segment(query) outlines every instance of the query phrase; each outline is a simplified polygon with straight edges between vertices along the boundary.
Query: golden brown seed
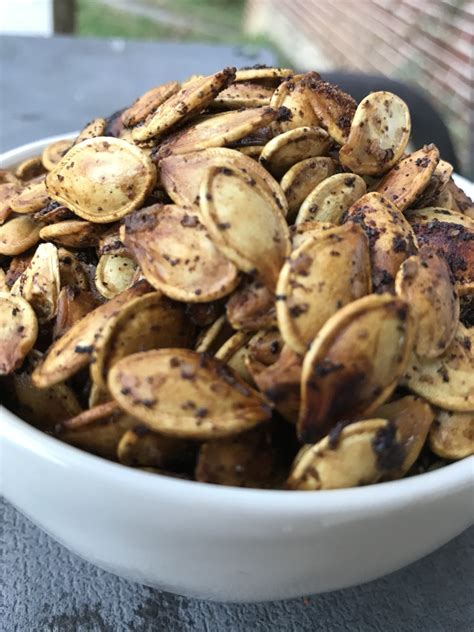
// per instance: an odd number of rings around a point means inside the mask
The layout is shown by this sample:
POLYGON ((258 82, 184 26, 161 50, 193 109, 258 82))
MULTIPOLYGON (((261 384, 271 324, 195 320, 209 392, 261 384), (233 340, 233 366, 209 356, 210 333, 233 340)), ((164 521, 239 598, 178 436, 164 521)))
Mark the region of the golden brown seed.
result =
POLYGON ((85 366, 91 361, 95 347, 102 333, 103 329, 110 319, 117 317, 126 303, 141 295, 150 291, 150 286, 145 282, 141 282, 108 302, 98 307, 76 323, 60 338, 50 347, 43 361, 35 370, 32 375, 34 385, 40 388, 47 387, 62 382, 85 366))
POLYGON ((422 209, 409 209, 405 214, 407 219, 410 223, 420 246, 425 244, 433 247, 443 254, 454 276, 456 288, 460 296, 473 294, 474 288, 474 250, 473 246, 474 232, 474 220, 463 214, 440 208, 433 207, 422 209))
POLYGON ((51 241, 60 245, 76 248, 84 248, 97 246, 104 229, 103 226, 84 220, 67 220, 42 227, 38 235, 45 241, 51 241))
POLYGON ((248 383, 252 384, 253 380, 246 366, 245 361, 248 349, 248 343, 252 335, 250 332, 246 332, 238 331, 227 340, 218 350, 215 354, 216 358, 224 362, 242 378, 248 383))
POLYGON ((140 266, 145 277, 154 287, 173 299, 191 302, 208 302, 229 294, 236 286, 238 282, 237 268, 223 256, 211 240, 206 229, 193 209, 171 205, 155 205, 138 212, 126 220, 124 242, 131 252, 140 266))
POLYGON ((95 309, 100 304, 95 296, 90 291, 81 289, 67 284, 59 293, 57 303, 57 310, 52 333, 54 341, 62 336, 74 325, 95 309))
POLYGON ((232 84, 220 93, 213 102, 211 102, 210 107, 225 110, 260 107, 268 106, 274 91, 272 87, 250 82, 237 82, 232 84))
POLYGON ((186 320, 183 306, 170 301, 159 292, 154 292, 138 297, 123 306, 118 316, 107 323, 102 331, 102 335, 95 346, 94 355, 94 361, 91 365, 90 370, 92 381, 103 389, 107 391, 107 375, 112 366, 125 357, 134 353, 167 347, 187 347, 191 345, 194 335, 194 329, 186 320))
POLYGON ((377 186, 376 190, 395 204, 402 212, 411 206, 415 200, 427 187, 439 161, 439 152, 436 146, 432 144, 424 147, 401 160, 390 170, 377 186))
POLYGON ((227 68, 222 71, 209 76, 197 78, 187 84, 161 104, 143 125, 133 128, 132 135, 134 141, 143 142, 158 137, 177 123, 202 110, 224 89, 232 82, 235 76, 235 69, 227 68))
POLYGON ((106 137, 98 137, 83 141, 71 149, 48 175, 46 179, 46 187, 49 195, 55 200, 65 205, 82 218, 95 223, 108 223, 121 218, 142 205, 146 196, 156 184, 156 167, 147 154, 137 147, 121 139, 106 137))
POLYGON ((373 290, 378 292, 393 291, 395 277, 402 262, 410 256, 417 253, 417 243, 411 226, 396 206, 376 191, 362 196, 348 211, 346 221, 360 226, 368 236, 372 271, 373 290))
POLYGON ((448 189, 448 185, 451 179, 453 171, 453 166, 449 163, 440 159, 426 187, 421 195, 416 200, 415 205, 420 208, 434 206, 450 208, 450 206, 446 207, 444 203, 439 203, 443 200, 446 201, 452 199, 452 195, 448 189))
POLYGON ((267 329, 276 325, 276 318, 275 299, 274 295, 261 281, 249 280, 244 282, 241 286, 235 290, 229 299, 226 306, 226 312, 228 320, 232 327, 237 330, 256 331, 262 329, 267 329))
POLYGON ((255 351, 249 352, 246 361, 247 367, 259 389, 269 400, 273 402, 276 409, 286 420, 293 424, 297 421, 300 408, 300 393, 302 358, 288 346, 282 346, 280 338, 272 339, 270 334, 262 341, 254 342, 253 347, 267 343, 267 357, 262 357, 262 351, 257 355, 255 351), (267 368, 262 365, 265 363, 259 362, 259 358, 269 361, 269 356, 278 356, 267 368), (278 351, 272 352, 276 346, 278 351))
POLYGON ((101 256, 97 265, 95 277, 95 285, 100 294, 106 299, 110 299, 129 288, 133 283, 135 273, 137 269, 137 264, 131 257, 114 254, 105 254, 101 256))
POLYGON ((206 355, 183 349, 163 349, 134 354, 123 359, 111 368, 108 378, 109 390, 122 408, 153 429, 169 436, 200 439, 229 436, 246 430, 267 419, 270 414, 270 408, 262 396, 251 388, 223 363, 206 355))
POLYGON ((321 128, 317 127, 299 127, 280 134, 268 142, 264 147, 260 155, 260 163, 279 180, 289 168, 298 162, 308 158, 324 155, 328 150, 330 143, 330 138, 326 132, 321 128))
POLYGON ((106 123, 105 119, 101 118, 96 118, 91 121, 81 130, 79 134, 73 142, 73 146, 78 144, 88 139, 99 137, 104 135, 106 127, 106 123))
POLYGON ((329 222, 337 225, 341 224, 344 213, 366 193, 366 185, 363 179, 355 174, 340 173, 331 175, 320 182, 308 195, 302 203, 295 221, 297 225, 307 221, 329 222))
POLYGON ((474 328, 469 329, 459 323, 454 339, 445 353, 441 356, 433 359, 421 358, 413 354, 408 365, 403 382, 410 390, 423 397, 432 404, 445 410, 462 412, 474 411, 474 328))
POLYGON ((323 438, 320 442, 315 445, 302 447, 295 460, 287 482, 287 489, 307 491, 346 488, 377 483, 387 472, 387 468, 380 467, 380 461, 377 446, 384 445, 386 436, 391 435, 393 431, 391 425, 386 419, 376 418, 356 422, 342 428, 338 436, 334 434, 323 438))
POLYGON ((0 375, 7 375, 18 368, 35 343, 38 331, 38 325, 36 316, 32 308, 26 300, 19 296, 14 296, 6 292, 0 292, 0 375))
POLYGON ((278 67, 258 66, 248 68, 243 68, 236 70, 234 82, 274 82, 277 84, 283 79, 295 74, 292 69, 278 67))
POLYGON ((64 384, 59 384, 46 389, 39 389, 34 386, 28 373, 13 374, 12 379, 15 401, 15 413, 29 423, 42 430, 51 431, 59 423, 69 418, 80 414, 81 408, 73 391, 70 387, 64 384))
POLYGON ((56 247, 52 244, 39 244, 28 266, 12 286, 11 291, 12 296, 20 296, 27 300, 34 310, 40 323, 45 323, 49 321, 56 315, 58 298, 60 287, 60 276, 58 252, 56 247))
POLYGON ((132 127, 140 123, 155 112, 155 110, 180 89, 180 84, 175 81, 170 81, 149 90, 135 100, 133 104, 122 113, 121 118, 125 127, 132 127))
POLYGON ((115 402, 100 405, 64 422, 56 431, 56 436, 64 442, 110 460, 117 461, 117 450, 119 443, 125 432, 137 426, 139 421, 119 410, 115 402))
POLYGON ((283 215, 287 215, 287 206, 286 199, 279 185, 274 179, 259 163, 238 151, 226 148, 214 148, 183 155, 171 155, 161 160, 159 164, 161 183, 172 200, 177 204, 186 206, 199 203, 199 189, 204 176, 210 167, 233 168, 253 178, 258 184, 277 204, 283 215))
POLYGON ((30 216, 14 217, 0 227, 0 255, 15 256, 23 253, 37 243, 40 238, 40 232, 42 225, 36 222, 30 216))
POLYGON ((195 345, 194 350, 199 353, 206 353, 213 356, 219 348, 232 336, 233 331, 226 319, 225 314, 219 317, 205 329, 199 335, 195 345))
POLYGON ((15 199, 22 189, 23 188, 19 181, 15 179, 15 182, 5 182, 0 184, 0 226, 8 219, 12 212, 11 201, 15 199))
POLYGON ((357 105, 354 99, 337 86, 324 81, 320 80, 317 73, 308 73, 305 77, 308 99, 311 105, 320 121, 320 124, 327 130, 329 134, 338 144, 343 145, 347 140, 349 133, 351 124, 357 105))
POLYGON ((15 176, 21 180, 25 182, 35 179, 45 173, 45 169, 42 163, 41 156, 35 156, 22 161, 15 171, 15 176))
POLYGON ((452 460, 462 459, 474 454, 474 412, 457 412, 437 410, 435 414, 435 419, 430 431, 429 438, 430 449, 440 457, 452 460))
POLYGON ((51 171, 60 161, 73 144, 71 140, 63 139, 50 144, 43 150, 41 158, 43 166, 47 171, 51 171))
POLYGON ((320 121, 311 104, 307 85, 304 78, 297 79, 293 77, 281 83, 275 91, 271 99, 270 104, 274 109, 285 108, 289 115, 279 118, 281 119, 272 126, 277 134, 293 129, 306 126, 311 127, 315 127, 320 125, 320 121))
POLYGON ((395 288, 397 294, 409 303, 414 317, 417 322, 417 332, 415 342, 415 351, 419 357, 434 358, 441 355, 446 351, 454 337, 459 319, 460 307, 459 298, 451 280, 451 274, 445 259, 437 254, 435 249, 424 245, 419 249, 419 254, 411 257, 404 261, 396 277, 395 288))
POLYGON ((202 218, 211 237, 223 254, 243 272, 257 272, 268 288, 272 290, 276 285, 278 275, 285 258, 290 252, 291 248, 287 224, 278 207, 257 184, 255 180, 234 169, 211 168, 202 182, 200 193, 200 205, 202 218))
POLYGON ((335 163, 330 157, 316 157, 306 159, 299 162, 294 165, 286 172, 281 181, 281 187, 287 199, 289 211, 289 220, 294 219, 299 210, 301 205, 306 198, 317 185, 335 172, 335 163))
POLYGON ((12 210, 17 213, 26 214, 37 212, 46 206, 50 200, 46 188, 44 176, 40 176, 32 180, 14 197, 11 199, 10 204, 12 210))
POLYGON ((434 417, 432 409, 427 402, 420 398, 412 396, 407 396, 383 405, 374 412, 374 416, 387 419, 393 426, 392 432, 388 431, 385 437, 386 441, 378 446, 379 464, 382 460, 391 469, 383 476, 384 480, 400 478, 408 472, 418 457, 424 445, 434 417))
POLYGON ((171 154, 184 154, 205 149, 222 147, 234 143, 276 120, 278 116, 278 111, 269 107, 264 108, 251 108, 240 111, 232 111, 214 115, 198 122, 193 123, 169 136, 160 147, 157 155, 159 159, 171 154))
POLYGON ((290 226, 290 233, 292 244, 292 249, 294 250, 310 237, 318 236, 328 230, 336 228, 335 224, 328 222, 321 222, 313 220, 309 220, 304 222, 290 226))
POLYGON ((281 270, 276 290, 276 308, 279 327, 286 344, 298 353, 304 354, 318 332, 331 315, 343 306, 369 293, 371 289, 371 274, 367 236, 358 226, 343 225, 320 233, 309 238, 291 254, 281 270))
POLYGON ((390 396, 407 367, 414 343, 415 326, 407 302, 387 294, 372 294, 346 305, 333 315, 320 330, 304 359, 302 372, 301 391, 302 402, 298 424, 298 432, 300 440, 311 443, 326 434, 337 421, 369 414, 390 396))
POLYGON ((342 165, 360 175, 376 175, 388 172, 399 160, 403 154, 410 136, 411 126, 409 110, 405 102, 397 96, 389 92, 382 91, 371 93, 360 102, 355 113, 352 121, 348 138, 341 148, 339 155, 342 165))

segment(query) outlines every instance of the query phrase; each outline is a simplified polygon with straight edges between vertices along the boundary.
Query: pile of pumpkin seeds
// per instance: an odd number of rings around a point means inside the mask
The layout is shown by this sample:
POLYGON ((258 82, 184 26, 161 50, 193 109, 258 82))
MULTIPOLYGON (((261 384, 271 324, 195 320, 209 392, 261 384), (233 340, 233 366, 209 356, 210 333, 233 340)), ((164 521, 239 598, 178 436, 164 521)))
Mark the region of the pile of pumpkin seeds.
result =
POLYGON ((229 68, 210 76, 194 76, 181 84, 174 81, 151 89, 123 111, 91 121, 73 141, 64 139, 0 175, 0 390, 3 403, 26 421, 65 442, 110 460, 151 472, 225 485, 300 490, 334 489, 376 483, 430 470, 474 453, 474 206, 452 180, 452 167, 432 144, 406 154, 411 128, 407 105, 390 92, 373 92, 359 103, 314 72, 299 75, 288 69, 257 66, 238 70, 229 68))

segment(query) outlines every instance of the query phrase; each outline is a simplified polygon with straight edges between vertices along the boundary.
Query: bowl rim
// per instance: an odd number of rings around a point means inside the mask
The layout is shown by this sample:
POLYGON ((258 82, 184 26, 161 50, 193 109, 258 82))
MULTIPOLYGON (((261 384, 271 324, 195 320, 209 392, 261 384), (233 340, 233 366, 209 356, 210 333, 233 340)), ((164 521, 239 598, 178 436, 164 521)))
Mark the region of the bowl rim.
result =
MULTIPOLYGON (((127 467, 66 444, 29 424, 0 404, 0 438, 18 444, 23 449, 35 453, 37 457, 52 461, 67 469, 75 468, 85 470, 90 473, 148 493, 173 498, 186 497, 186 503, 211 505, 229 509, 247 510, 253 514, 280 515, 312 514, 327 510, 343 513, 353 510, 362 511, 400 506, 418 502, 422 499, 453 493, 461 488, 474 486, 474 455, 429 472, 400 479, 358 487, 329 490, 306 491, 240 488, 180 479, 127 467), (311 501, 315 498, 319 499, 316 504, 311 501)), ((0 168, 7 168, 41 150, 47 145, 58 140, 74 138, 78 132, 71 132, 48 137, 25 144, 0 154, 0 168)), ((472 183, 456 173, 456 179, 461 186, 473 187, 472 183)))

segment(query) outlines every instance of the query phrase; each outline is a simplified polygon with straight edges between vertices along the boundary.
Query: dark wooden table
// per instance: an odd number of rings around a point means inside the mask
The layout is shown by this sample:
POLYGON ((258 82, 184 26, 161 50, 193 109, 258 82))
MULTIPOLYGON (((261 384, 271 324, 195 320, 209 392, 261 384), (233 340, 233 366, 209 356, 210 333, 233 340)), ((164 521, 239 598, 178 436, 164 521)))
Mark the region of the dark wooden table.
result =
MULTIPOLYGON (((214 604, 172 595, 128 582, 100 570, 76 557, 39 530, 7 503, 0 501, 0 630, 7 632, 189 632, 294 632, 468 632, 474 628, 474 610, 472 604, 472 587, 474 579, 474 529, 469 530, 438 551, 414 564, 387 577, 359 587, 292 601, 248 605, 214 604)), ((105 115, 126 104, 151 86, 173 78, 182 79, 191 74, 212 72, 225 65, 248 65, 258 62, 272 63, 272 55, 264 50, 251 57, 244 51, 221 46, 86 40, 65 38, 52 39, 5 37, 0 39, 0 150, 4 150, 32 140, 77 129, 96 115, 105 115)))

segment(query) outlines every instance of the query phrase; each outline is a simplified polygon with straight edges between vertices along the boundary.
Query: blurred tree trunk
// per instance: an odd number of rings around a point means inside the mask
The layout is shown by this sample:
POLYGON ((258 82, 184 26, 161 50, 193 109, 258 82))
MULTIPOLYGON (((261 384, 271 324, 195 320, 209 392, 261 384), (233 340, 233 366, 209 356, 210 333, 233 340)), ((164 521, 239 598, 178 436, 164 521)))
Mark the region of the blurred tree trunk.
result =
POLYGON ((53 14, 54 32, 56 33, 69 34, 74 32, 75 28, 76 6, 76 0, 53 0, 53 14))

